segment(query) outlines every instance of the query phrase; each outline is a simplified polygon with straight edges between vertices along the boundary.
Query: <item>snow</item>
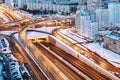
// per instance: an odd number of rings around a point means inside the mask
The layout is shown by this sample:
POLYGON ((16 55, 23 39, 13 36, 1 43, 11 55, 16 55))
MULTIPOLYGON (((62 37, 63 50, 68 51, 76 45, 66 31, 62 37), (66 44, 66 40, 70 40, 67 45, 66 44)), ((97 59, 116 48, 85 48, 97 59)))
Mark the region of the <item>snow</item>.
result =
POLYGON ((120 63, 120 55, 104 48, 103 48, 104 47, 99 45, 99 43, 89 43, 89 44, 83 45, 94 52, 96 52, 97 54, 106 59, 108 61, 115 65, 116 67, 120 67, 120 64, 119 65, 117 64, 116 63, 120 63), (117 62, 115 63, 115 62, 117 62))
MULTIPOLYGON (((38 38, 43 37, 49 36, 48 35, 48 34, 37 32, 27 32, 28 39, 38 38)), ((43 26, 42 28, 29 28, 29 30, 35 30, 42 31, 50 33, 52 33, 52 30, 56 28, 57 27, 51 27, 47 28, 43 26)))
POLYGON ((109 30, 105 31, 99 31, 99 34, 104 35, 111 34, 112 31, 107 31, 109 30))
POLYGON ((41 33, 35 32, 27 32, 27 38, 29 39, 33 39, 42 37, 46 37, 48 34, 41 33))
POLYGON ((106 36, 115 40, 119 40, 120 42, 120 37, 118 36, 110 35, 106 35, 106 36))
POLYGON ((47 32, 52 33, 52 30, 58 27, 46 27, 44 26, 40 28, 29 28, 29 30, 36 30, 43 31, 47 32))
POLYGON ((12 59, 17 61, 17 60, 12 54, 11 57, 12 59))
POLYGON ((16 31, 0 31, 0 34, 4 34, 9 35, 15 32, 18 32, 16 31))
POLYGON ((54 14, 45 14, 47 15, 43 14, 35 14, 37 15, 33 15, 31 16, 37 18, 40 17, 40 18, 45 16, 50 17, 58 17, 65 18, 69 18, 74 15, 66 15, 54 14))
POLYGON ((75 41, 68 37, 63 34, 61 34, 59 31, 58 34, 62 35, 62 36, 67 39, 71 41, 73 43, 77 43, 75 41))
MULTIPOLYGON (((111 51, 104 48, 103 47, 103 43, 100 45, 99 43, 95 42, 94 43, 82 44, 83 46, 81 47, 84 47, 85 49, 85 47, 91 50, 102 57, 115 66, 120 68, 120 55, 116 53, 111 51)), ((67 28, 66 30, 60 30, 59 33, 64 36, 68 38, 65 39, 68 39, 72 41, 73 42, 77 41, 78 42, 84 41, 83 42, 85 41, 83 38, 75 36, 77 35, 75 34, 73 34, 71 35, 70 29, 69 32, 67 28), (76 41, 73 41, 74 40, 76 41)), ((105 31, 107 32, 104 31, 99 32, 104 35, 106 34, 110 34, 112 32, 110 31, 105 31)), ((76 44, 80 46, 82 45, 78 44, 76 44)))
MULTIPOLYGON (((59 31, 60 33, 70 37, 71 38, 72 38, 78 42, 80 43, 83 42, 87 41, 82 38, 84 37, 80 37, 71 33, 69 29, 65 29, 67 30, 61 30, 59 31)), ((75 43, 76 43, 76 42, 75 41, 75 43)))
POLYGON ((1 49, 0 47, 0 52, 5 53, 11 53, 11 51, 9 47, 9 43, 7 39, 6 38, 1 38, 0 36, 0 42, 1 40, 2 39, 4 39, 6 46, 5 48, 1 42, 0 43, 1 49))

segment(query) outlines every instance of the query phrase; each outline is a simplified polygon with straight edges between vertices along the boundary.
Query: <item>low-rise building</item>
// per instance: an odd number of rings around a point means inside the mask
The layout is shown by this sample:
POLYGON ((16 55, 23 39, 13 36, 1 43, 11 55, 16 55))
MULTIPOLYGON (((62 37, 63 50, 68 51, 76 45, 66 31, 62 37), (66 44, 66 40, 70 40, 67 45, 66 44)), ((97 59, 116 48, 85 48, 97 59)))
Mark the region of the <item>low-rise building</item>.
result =
POLYGON ((107 35, 104 36, 104 46, 105 48, 117 53, 120 54, 120 31, 113 31, 111 34, 107 35))

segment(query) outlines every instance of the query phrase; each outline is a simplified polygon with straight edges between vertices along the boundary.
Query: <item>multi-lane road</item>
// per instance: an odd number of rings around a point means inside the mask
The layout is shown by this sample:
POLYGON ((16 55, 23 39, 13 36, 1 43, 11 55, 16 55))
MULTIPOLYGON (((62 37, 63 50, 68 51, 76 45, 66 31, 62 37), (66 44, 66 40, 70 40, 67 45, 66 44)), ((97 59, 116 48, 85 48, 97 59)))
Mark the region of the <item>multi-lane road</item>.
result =
MULTIPOLYGON (((62 62, 59 60, 53 55, 48 51, 42 47, 39 43, 35 43, 36 47, 38 47, 41 53, 45 55, 52 63, 60 69, 62 73, 66 75, 69 80, 71 79, 72 80, 86 80, 81 76, 79 75, 67 66, 62 62)), ((51 76, 54 76, 50 74, 49 71, 47 71, 50 75, 52 78, 53 79, 55 78, 51 76)), ((59 72, 58 71, 58 73, 59 73, 59 72)))
POLYGON ((19 60, 21 64, 24 63, 28 63, 30 69, 33 73, 33 78, 32 79, 34 80, 39 79, 37 80, 41 79, 40 80, 44 79, 42 80, 47 80, 47 79, 41 70, 39 70, 39 68, 36 64, 32 59, 30 56, 31 54, 27 52, 26 51, 18 42, 13 36, 11 36, 12 40, 13 40, 14 44, 13 43, 11 48, 12 48, 13 55, 19 60), (32 66, 31 67, 31 65, 32 65, 32 66))
POLYGON ((53 51, 58 55, 71 64, 81 71, 93 80, 97 80, 95 79, 99 80, 100 79, 105 80, 109 80, 109 78, 102 74, 93 69, 81 61, 74 57, 68 53, 62 50, 54 45, 50 43, 41 43, 47 47, 49 47, 49 49, 53 51))
MULTIPOLYGON (((99 56, 94 52, 93 52, 90 50, 86 48, 83 48, 82 45, 76 44, 73 43, 60 34, 56 31, 57 29, 54 31, 53 32, 54 36, 55 36, 62 41, 77 51, 81 53, 81 51, 83 51, 85 56, 89 57, 87 58, 92 58, 96 63, 97 64, 105 69, 109 71, 116 72, 117 72, 119 76, 120 72, 120 69, 111 64, 106 60, 99 56)), ((59 29, 58 28, 58 30, 59 30, 59 29)))

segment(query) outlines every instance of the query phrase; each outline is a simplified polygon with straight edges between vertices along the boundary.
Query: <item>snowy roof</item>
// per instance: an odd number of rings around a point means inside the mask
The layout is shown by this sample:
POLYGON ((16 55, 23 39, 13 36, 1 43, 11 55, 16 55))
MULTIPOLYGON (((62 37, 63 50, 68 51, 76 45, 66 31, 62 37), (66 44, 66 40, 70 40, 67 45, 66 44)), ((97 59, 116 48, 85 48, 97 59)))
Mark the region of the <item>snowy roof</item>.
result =
POLYGON ((120 37, 118 36, 113 35, 109 34, 111 35, 104 35, 110 38, 115 40, 120 41, 120 37))
POLYGON ((78 10, 76 13, 76 14, 80 14, 82 16, 89 16, 89 12, 87 11, 82 10, 78 10))
POLYGON ((104 35, 111 34, 112 31, 99 31, 99 34, 104 35))
POLYGON ((110 3, 107 5, 114 5, 115 6, 120 5, 120 3, 117 3, 113 2, 115 3, 110 3))

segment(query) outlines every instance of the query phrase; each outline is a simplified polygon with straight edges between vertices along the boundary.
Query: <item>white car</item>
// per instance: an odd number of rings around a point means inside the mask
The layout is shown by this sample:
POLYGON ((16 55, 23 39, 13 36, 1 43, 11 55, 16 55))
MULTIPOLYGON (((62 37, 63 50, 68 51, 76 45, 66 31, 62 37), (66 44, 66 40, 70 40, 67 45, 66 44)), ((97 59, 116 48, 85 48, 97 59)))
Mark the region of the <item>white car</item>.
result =
POLYGON ((10 49, 8 40, 5 38, 0 38, 0 42, 2 50, 2 53, 11 53, 11 50, 10 49))

